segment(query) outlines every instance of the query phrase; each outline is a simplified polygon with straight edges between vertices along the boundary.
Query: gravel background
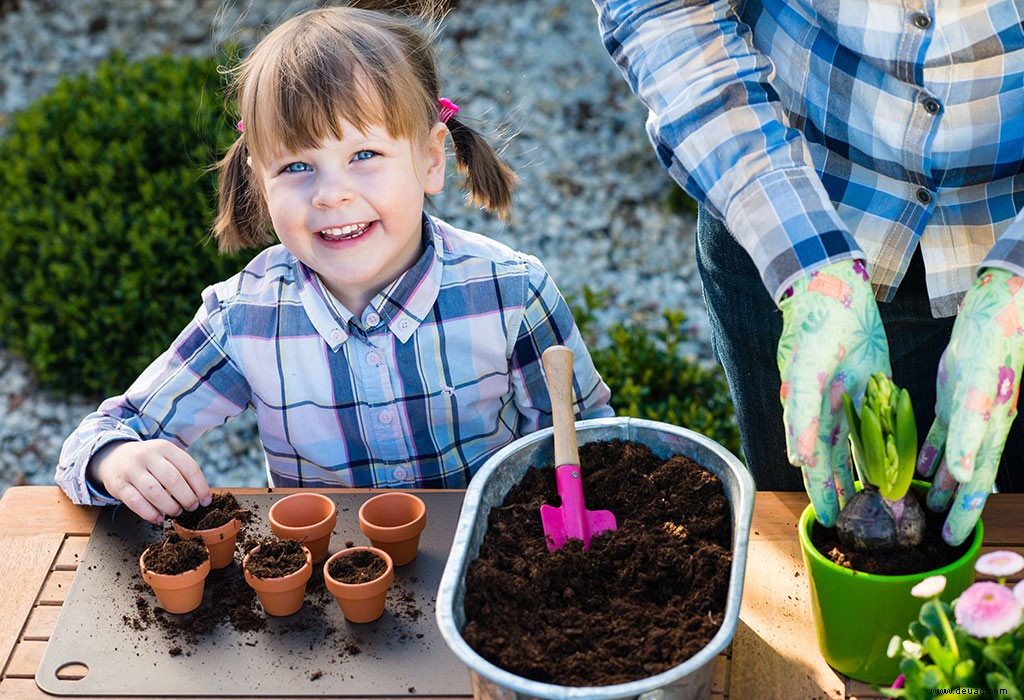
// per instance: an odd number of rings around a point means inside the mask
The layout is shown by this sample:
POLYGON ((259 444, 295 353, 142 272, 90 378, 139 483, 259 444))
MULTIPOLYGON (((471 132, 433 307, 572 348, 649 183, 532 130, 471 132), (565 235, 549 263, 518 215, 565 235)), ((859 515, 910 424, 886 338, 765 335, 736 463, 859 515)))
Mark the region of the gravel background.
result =
MULTIPOLYGON (((444 94, 460 104, 463 116, 479 118, 512 137, 505 155, 522 177, 512 220, 507 226, 464 205, 458 182, 451 180, 447 193, 435 198, 435 212, 453 224, 483 233, 541 257, 564 293, 579 297, 584 286, 609 292, 608 305, 597 314, 600 329, 618 320, 654 321, 661 306, 683 308, 691 325, 693 355, 710 359, 707 323, 693 257, 693 220, 667 211, 665 203, 673 184, 659 166, 644 132, 645 109, 632 95, 602 47, 593 6, 579 0, 463 0, 443 24, 438 53, 444 94)), ((226 39, 249 45, 282 19, 320 2, 177 0, 0 0, 0 130, 11 114, 46 92, 61 75, 89 69, 116 48, 135 58, 159 52, 204 56, 226 39)), ((14 484, 50 484, 62 441, 95 405, 91 402, 51 396, 36 390, 23 364, 0 347, 0 493, 14 484)), ((265 484, 261 449, 251 416, 242 416, 204 437, 190 449, 214 486, 259 486, 265 484)))

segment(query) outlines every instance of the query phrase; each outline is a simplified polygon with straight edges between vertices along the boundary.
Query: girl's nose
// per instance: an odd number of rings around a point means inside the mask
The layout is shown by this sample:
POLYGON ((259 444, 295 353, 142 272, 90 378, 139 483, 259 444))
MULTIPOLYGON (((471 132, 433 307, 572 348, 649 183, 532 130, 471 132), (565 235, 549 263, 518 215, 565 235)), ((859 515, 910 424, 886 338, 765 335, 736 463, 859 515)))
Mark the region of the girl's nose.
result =
POLYGON ((350 180, 341 174, 334 174, 319 177, 313 198, 313 205, 318 208, 333 208, 351 201, 354 197, 354 189, 350 180))

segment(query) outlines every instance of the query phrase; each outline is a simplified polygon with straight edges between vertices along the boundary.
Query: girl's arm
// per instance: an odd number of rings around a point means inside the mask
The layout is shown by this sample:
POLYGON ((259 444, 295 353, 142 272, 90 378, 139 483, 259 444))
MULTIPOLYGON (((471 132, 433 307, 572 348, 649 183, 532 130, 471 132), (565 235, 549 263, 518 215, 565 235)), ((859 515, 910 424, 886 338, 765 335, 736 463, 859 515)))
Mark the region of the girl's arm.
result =
POLYGON ((516 339, 510 354, 509 363, 516 404, 520 415, 518 434, 523 435, 551 425, 551 404, 541 364, 541 355, 549 346, 561 344, 568 347, 574 352, 574 411, 581 420, 615 415, 609 404, 610 390, 598 373, 569 308, 554 282, 540 262, 532 256, 525 256, 530 275, 524 311, 516 339))
POLYGON ((86 417, 63 445, 55 475, 56 482, 76 504, 106 505, 124 502, 141 517, 154 521, 209 500, 209 490, 198 466, 183 450, 204 433, 243 411, 250 403, 250 387, 226 351, 226 334, 215 292, 207 289, 204 306, 166 352, 154 361, 123 395, 109 398, 93 413, 86 417))

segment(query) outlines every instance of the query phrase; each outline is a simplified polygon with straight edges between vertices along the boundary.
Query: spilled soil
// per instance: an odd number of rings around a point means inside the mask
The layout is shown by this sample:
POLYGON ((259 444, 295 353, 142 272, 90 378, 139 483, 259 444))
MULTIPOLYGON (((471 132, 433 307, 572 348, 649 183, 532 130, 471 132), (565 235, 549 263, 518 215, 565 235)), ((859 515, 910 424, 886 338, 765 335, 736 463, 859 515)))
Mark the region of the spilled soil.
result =
POLYGON ((617 529, 595 537, 585 552, 579 540, 569 540, 563 548, 549 553, 539 513, 540 504, 559 505, 553 469, 532 469, 511 489, 502 505, 492 509, 478 558, 468 569, 464 607, 468 619, 462 634, 469 645, 489 661, 521 677, 566 686, 603 686, 648 678, 686 661, 709 643, 723 623, 731 568, 732 512, 719 477, 685 456, 662 460, 640 443, 618 440, 580 445, 583 486, 587 510, 610 510, 617 518, 617 529))

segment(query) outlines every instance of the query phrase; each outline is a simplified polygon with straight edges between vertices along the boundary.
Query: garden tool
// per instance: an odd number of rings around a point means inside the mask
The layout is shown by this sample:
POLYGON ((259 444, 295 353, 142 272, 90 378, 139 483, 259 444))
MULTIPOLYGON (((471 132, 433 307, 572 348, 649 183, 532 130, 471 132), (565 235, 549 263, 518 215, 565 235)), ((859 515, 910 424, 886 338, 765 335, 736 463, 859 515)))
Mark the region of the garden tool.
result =
POLYGON ((582 539, 584 551, 589 548, 592 536, 617 528, 615 517, 610 511, 588 511, 585 507, 573 408, 573 352, 565 346, 551 346, 543 353, 542 357, 552 408, 557 491, 562 503, 559 507, 544 504, 539 508, 549 551, 561 548, 569 538, 582 539))

